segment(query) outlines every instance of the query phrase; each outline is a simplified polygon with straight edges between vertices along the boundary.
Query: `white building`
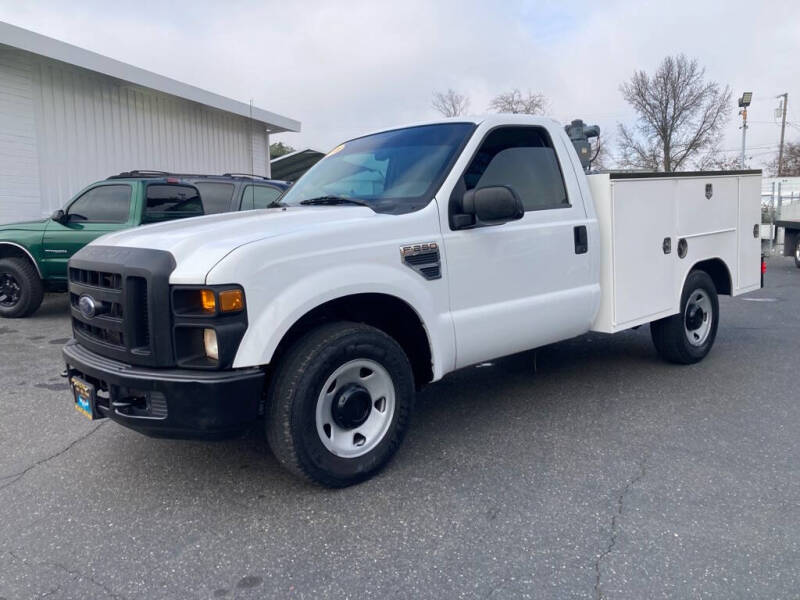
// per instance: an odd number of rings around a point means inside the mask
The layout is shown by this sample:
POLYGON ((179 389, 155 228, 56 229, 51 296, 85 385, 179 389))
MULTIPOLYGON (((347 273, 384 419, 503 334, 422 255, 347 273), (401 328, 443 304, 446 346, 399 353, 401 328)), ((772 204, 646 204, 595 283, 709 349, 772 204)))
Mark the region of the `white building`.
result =
POLYGON ((50 214, 86 185, 116 173, 138 168, 176 172, 220 174, 230 172, 270 175, 269 133, 301 130, 299 122, 32 32, 0 22, 0 223, 36 218, 50 214))

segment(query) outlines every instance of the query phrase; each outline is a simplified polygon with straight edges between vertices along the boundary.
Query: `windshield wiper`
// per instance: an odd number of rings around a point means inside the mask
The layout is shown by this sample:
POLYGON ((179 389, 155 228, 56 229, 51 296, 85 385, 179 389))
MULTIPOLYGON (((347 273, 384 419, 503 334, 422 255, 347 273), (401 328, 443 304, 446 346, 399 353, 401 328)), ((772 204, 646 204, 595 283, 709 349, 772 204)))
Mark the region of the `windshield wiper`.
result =
POLYGON ((365 201, 346 197, 329 195, 327 196, 321 196, 301 201, 299 204, 304 205, 332 205, 351 204, 369 207, 372 208, 369 203, 365 201))

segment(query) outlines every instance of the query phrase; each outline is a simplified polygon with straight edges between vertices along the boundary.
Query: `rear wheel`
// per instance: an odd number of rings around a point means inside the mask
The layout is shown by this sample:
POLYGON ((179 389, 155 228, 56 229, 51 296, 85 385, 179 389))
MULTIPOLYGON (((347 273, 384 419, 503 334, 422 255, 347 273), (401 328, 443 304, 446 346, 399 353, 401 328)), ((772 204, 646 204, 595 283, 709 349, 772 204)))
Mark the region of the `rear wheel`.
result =
POLYGON ((322 326, 298 340, 279 363, 268 390, 267 438, 273 453, 284 466, 294 473, 327 486, 342 487, 363 481, 379 471, 390 459, 400 445, 408 425, 414 400, 414 382, 411 367, 404 352, 397 342, 379 330, 362 324, 340 322, 322 326))
POLYGON ((698 362, 706 356, 714 344, 719 320, 719 305, 715 286, 709 275, 703 271, 692 271, 687 278, 682 295, 680 313, 651 323, 651 336, 659 355, 667 361, 682 364, 690 364, 698 362))
POLYGON ((20 258, 8 258, 0 260, 0 317, 9 318, 15 318, 26 317, 34 313, 39 307, 43 299, 43 284, 35 268, 28 260, 20 258))

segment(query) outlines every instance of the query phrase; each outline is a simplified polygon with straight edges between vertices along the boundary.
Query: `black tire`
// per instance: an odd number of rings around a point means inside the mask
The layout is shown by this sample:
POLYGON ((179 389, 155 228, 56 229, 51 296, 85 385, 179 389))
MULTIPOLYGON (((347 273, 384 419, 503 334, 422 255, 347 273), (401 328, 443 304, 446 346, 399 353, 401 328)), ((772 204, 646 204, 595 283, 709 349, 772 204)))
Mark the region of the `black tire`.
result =
POLYGON ((719 322, 719 304, 715 286, 711 278, 706 272, 697 270, 690 273, 686 280, 681 298, 680 313, 651 323, 651 337, 658 353, 666 361, 679 364, 691 364, 699 362, 708 354, 714 343, 719 322), (702 317, 704 312, 710 320, 710 326, 704 330, 706 321, 702 317), (707 306, 711 311, 704 310, 701 306, 707 306), (698 299, 702 304, 697 305, 698 299))
MULTIPOLYGON (((280 360, 268 387, 266 432, 269 445, 279 462, 290 471, 302 477, 329 487, 344 487, 366 480, 386 465, 401 444, 409 424, 414 402, 414 377, 408 358, 397 342, 379 330, 366 325, 348 322, 336 322, 319 327, 299 339, 280 360), (371 361, 385 370, 384 382, 394 391, 393 410, 391 415, 384 418, 385 433, 374 436, 374 447, 362 456, 344 458, 333 453, 324 443, 318 429, 317 404, 322 402, 323 388, 338 370, 362 360, 371 361)), ((369 396, 368 412, 378 409, 378 400, 369 396)))
POLYGON ((27 259, 11 257, 0 260, 0 317, 7 318, 20 318, 29 316, 35 312, 42 303, 44 291, 43 283, 34 265, 27 259))
POLYGON ((795 266, 800 269, 800 235, 799 233, 796 237, 796 242, 794 254, 794 258, 795 266))

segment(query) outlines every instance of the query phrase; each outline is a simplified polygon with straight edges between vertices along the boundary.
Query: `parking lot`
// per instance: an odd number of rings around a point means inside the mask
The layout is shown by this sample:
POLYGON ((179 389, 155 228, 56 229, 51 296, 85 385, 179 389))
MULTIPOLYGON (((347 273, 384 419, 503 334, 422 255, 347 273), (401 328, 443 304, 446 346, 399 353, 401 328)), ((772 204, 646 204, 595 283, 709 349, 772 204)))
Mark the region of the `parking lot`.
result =
POLYGON ((149 439, 107 421, 90 423, 74 411, 61 372, 60 349, 70 334, 65 296, 50 296, 33 319, 0 321, 0 598, 111 598, 796 598, 800 592, 800 415, 797 357, 800 353, 800 273, 789 259, 775 258, 769 265, 766 288, 745 298, 721 300, 722 319, 715 349, 703 363, 689 367, 668 366, 657 358, 646 327, 614 336, 590 335, 457 373, 423 391, 407 442, 385 472, 360 486, 334 491, 299 482, 279 468, 257 431, 243 440, 209 443, 149 439))

